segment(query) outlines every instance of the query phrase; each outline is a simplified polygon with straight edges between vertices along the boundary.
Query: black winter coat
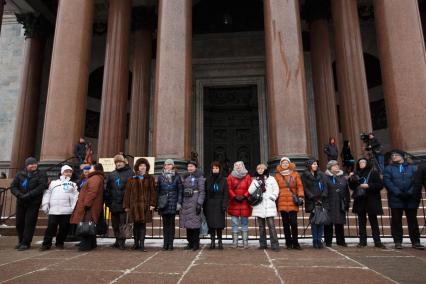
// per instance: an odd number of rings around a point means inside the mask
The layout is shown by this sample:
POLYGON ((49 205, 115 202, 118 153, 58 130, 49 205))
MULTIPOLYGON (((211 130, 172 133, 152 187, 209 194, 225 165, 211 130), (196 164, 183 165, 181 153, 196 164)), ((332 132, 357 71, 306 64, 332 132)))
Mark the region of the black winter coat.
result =
POLYGON ((223 229, 225 226, 225 214, 229 198, 228 184, 225 177, 221 176, 216 180, 218 187, 218 191, 214 193, 214 188, 215 180, 213 176, 209 176, 206 181, 206 194, 203 208, 209 229, 223 229))
POLYGON ((328 191, 326 177, 323 172, 317 172, 315 176, 309 171, 305 171, 301 177, 303 185, 305 198, 305 212, 309 213, 313 211, 316 202, 322 202, 324 208, 328 208, 328 201, 327 197, 328 195, 328 191), (321 183, 322 190, 319 188, 321 183))
POLYGON ((349 178, 349 186, 351 190, 355 193, 361 182, 360 182, 364 177, 369 187, 365 191, 366 193, 364 197, 354 198, 352 212, 357 214, 366 212, 370 215, 382 215, 383 211, 381 199, 381 191, 384 187, 382 180, 378 171, 373 169, 368 169, 364 171, 355 171, 354 175, 349 178))
POLYGON ((328 196, 328 211, 330 219, 332 224, 346 224, 346 212, 348 211, 350 202, 350 195, 348 186, 348 182, 346 176, 344 176, 342 170, 340 175, 336 176, 332 176, 331 171, 326 171, 327 178, 328 196))
POLYGON ((129 179, 133 176, 133 172, 131 168, 126 164, 125 167, 121 169, 117 169, 109 174, 107 178, 105 191, 104 198, 105 203, 112 213, 120 213, 124 212, 123 205, 123 200, 126 188, 126 184, 129 179))
POLYGON ((425 188, 426 191, 426 162, 423 162, 417 166, 417 169, 413 177, 413 182, 414 192, 420 193, 421 196, 422 188, 425 188))
POLYGON ((338 150, 336 145, 334 144, 327 144, 324 148, 324 153, 326 154, 329 161, 332 160, 337 160, 338 156, 338 150))
POLYGON ((44 192, 48 187, 48 180, 45 171, 36 170, 35 172, 30 173, 24 170, 24 171, 19 171, 11 184, 11 191, 14 196, 17 197, 17 204, 20 205, 32 204, 34 205, 39 204, 40 207, 44 192))
POLYGON ((157 194, 158 196, 166 194, 168 195, 167 200, 167 206, 163 209, 159 209, 159 215, 175 215, 176 213, 178 203, 182 205, 183 193, 183 187, 181 177, 176 172, 171 181, 172 182, 168 182, 166 177, 163 173, 158 177, 157 188, 157 194))

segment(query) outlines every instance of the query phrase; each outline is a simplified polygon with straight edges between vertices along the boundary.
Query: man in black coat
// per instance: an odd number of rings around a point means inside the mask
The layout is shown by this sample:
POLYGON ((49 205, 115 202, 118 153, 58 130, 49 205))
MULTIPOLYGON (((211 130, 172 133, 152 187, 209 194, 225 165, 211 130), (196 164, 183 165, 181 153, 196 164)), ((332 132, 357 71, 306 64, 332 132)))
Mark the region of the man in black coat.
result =
POLYGON ((15 248, 20 251, 23 251, 29 249, 33 238, 37 221, 39 209, 41 204, 44 191, 47 189, 48 185, 47 177, 44 171, 38 170, 38 164, 36 158, 30 157, 25 160, 25 170, 18 172, 11 185, 11 193, 17 198, 16 207, 16 228, 18 235, 19 242, 15 248))
POLYGON ((84 139, 85 138, 81 138, 80 137, 79 142, 75 147, 75 156, 79 159, 79 163, 82 164, 84 162, 86 153, 86 143, 84 139))
POLYGON ((109 208, 111 212, 111 220, 114 233, 116 240, 112 246, 121 249, 125 249, 125 239, 120 236, 120 225, 125 224, 126 220, 126 214, 123 208, 123 200, 125 192, 125 187, 128 179, 132 177, 134 173, 127 163, 127 162, 123 155, 119 154, 114 157, 114 161, 117 169, 110 173, 107 178, 105 191, 104 198, 106 204, 109 208))

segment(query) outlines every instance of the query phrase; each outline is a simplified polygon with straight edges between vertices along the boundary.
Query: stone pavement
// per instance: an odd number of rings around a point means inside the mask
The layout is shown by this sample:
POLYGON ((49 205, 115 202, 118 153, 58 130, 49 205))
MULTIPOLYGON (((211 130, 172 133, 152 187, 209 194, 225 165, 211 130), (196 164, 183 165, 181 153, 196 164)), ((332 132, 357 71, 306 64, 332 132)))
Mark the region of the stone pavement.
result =
POLYGON ((182 250, 185 241, 177 240, 177 248, 172 252, 164 252, 160 250, 160 240, 147 240, 148 251, 144 253, 130 250, 122 251, 110 248, 101 239, 97 249, 88 253, 78 252, 73 243, 67 243, 64 251, 54 249, 44 252, 38 250, 40 238, 36 238, 33 246, 30 250, 22 252, 15 251, 13 247, 16 243, 16 237, 0 237, 0 283, 174 283, 193 283, 197 282, 208 283, 426 283, 426 251, 417 251, 409 247, 399 251, 391 249, 382 250, 371 247, 360 249, 354 247, 354 243, 348 248, 335 247, 315 250, 309 246, 307 241, 303 246, 303 252, 283 249, 278 253, 267 250, 258 250, 254 240, 249 249, 231 249, 227 240, 224 251, 208 249, 207 240, 203 240, 203 248, 195 252, 182 250))

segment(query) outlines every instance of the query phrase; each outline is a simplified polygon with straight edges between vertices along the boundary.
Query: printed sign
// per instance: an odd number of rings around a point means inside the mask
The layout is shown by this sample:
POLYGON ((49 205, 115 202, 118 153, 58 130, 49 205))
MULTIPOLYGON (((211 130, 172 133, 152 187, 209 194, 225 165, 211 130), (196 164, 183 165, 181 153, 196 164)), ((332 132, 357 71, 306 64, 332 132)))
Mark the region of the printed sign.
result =
POLYGON ((154 174, 155 158, 156 157, 135 157, 134 160, 134 165, 139 158, 143 158, 147 159, 150 165, 150 167, 149 174, 152 175, 154 174))
POLYGON ((99 158, 99 163, 102 164, 103 168, 104 168, 104 172, 108 173, 114 171, 116 167, 115 166, 114 159, 112 158, 99 158))

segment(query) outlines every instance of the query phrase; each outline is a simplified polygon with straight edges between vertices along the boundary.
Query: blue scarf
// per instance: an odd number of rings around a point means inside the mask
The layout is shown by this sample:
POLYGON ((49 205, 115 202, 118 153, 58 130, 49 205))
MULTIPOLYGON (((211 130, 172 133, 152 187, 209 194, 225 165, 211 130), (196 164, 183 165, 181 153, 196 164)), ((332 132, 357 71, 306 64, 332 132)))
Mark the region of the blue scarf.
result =
POLYGON ((217 182, 215 182, 213 186, 213 189, 215 193, 219 191, 219 186, 217 182))

